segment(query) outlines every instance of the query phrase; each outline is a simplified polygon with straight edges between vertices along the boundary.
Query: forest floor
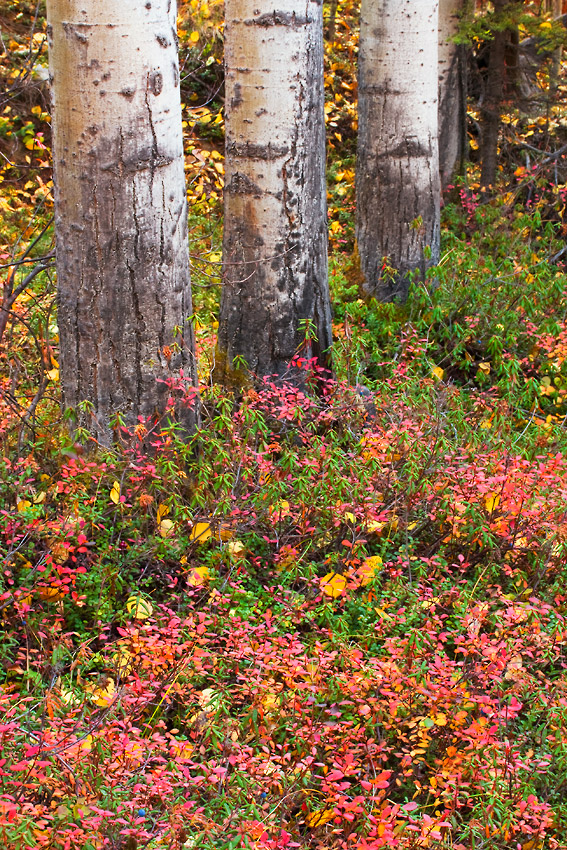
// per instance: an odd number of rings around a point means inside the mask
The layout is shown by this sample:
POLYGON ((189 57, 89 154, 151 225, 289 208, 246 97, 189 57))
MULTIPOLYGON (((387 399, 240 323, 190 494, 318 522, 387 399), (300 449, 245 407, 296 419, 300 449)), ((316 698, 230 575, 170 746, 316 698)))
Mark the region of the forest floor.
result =
POLYGON ((183 4, 181 17, 194 292, 203 412, 202 426, 188 445, 171 429, 155 439, 151 456, 141 453, 139 435, 123 432, 114 451, 87 451, 71 439, 60 413, 52 251, 52 212, 43 20, 32 21, 35 3, 19 1, 0 13, 4 48, 0 70, 7 94, 0 102, 0 259, 4 284, 21 285, 28 267, 8 265, 27 257, 45 257, 46 270, 25 285, 13 304, 0 349, 0 555, 0 842, 14 850, 134 850, 162 848, 410 848, 558 850, 567 846, 567 281, 565 262, 565 165, 549 155, 564 142, 560 107, 533 119, 507 115, 502 145, 501 190, 495 198, 480 197, 475 164, 445 199, 442 254, 434 287, 416 282, 406 306, 363 301, 352 265, 356 108, 352 98, 355 37, 339 17, 335 42, 328 50, 331 269, 336 375, 318 395, 266 384, 234 397, 209 381, 219 280, 222 177, 219 26, 206 4, 183 4))

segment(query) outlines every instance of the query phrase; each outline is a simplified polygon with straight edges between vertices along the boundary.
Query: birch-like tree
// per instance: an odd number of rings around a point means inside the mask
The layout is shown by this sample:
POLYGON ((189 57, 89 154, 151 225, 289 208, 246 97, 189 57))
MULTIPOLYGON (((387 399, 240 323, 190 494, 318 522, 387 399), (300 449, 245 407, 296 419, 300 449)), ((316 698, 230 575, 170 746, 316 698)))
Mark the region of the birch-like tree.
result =
POLYGON ((281 0, 276 7, 254 0, 227 0, 225 38, 225 115, 226 141, 223 261, 224 267, 215 373, 218 379, 233 383, 245 362, 248 372, 255 376, 275 375, 292 381, 299 376, 289 372, 289 363, 297 352, 327 367, 331 342, 331 316, 328 286, 323 65, 322 3, 317 0, 281 0))
POLYGON ((362 0, 359 57, 359 128, 356 184, 357 210, 356 231, 363 291, 381 300, 404 299, 407 294, 410 274, 417 271, 423 276, 428 264, 438 262, 440 233, 440 192, 438 142, 438 1, 431 0, 362 0))
POLYGON ((442 189, 447 186, 466 158, 467 134, 467 52, 465 45, 454 42, 461 24, 461 17, 467 0, 439 0, 439 56, 438 60, 439 74, 439 166, 442 189))
MULTIPOLYGON (((193 334, 188 320, 191 310, 186 198, 183 159, 175 0, 87 0, 47 0, 50 72, 53 102, 53 138, 61 382, 64 405, 78 410, 78 424, 87 428, 102 445, 113 442, 112 421, 118 415, 127 426, 136 426, 137 420, 163 416, 169 394, 168 380, 185 385, 194 381, 193 334)), ((185 428, 193 427, 195 411, 183 408, 177 412, 185 428)))

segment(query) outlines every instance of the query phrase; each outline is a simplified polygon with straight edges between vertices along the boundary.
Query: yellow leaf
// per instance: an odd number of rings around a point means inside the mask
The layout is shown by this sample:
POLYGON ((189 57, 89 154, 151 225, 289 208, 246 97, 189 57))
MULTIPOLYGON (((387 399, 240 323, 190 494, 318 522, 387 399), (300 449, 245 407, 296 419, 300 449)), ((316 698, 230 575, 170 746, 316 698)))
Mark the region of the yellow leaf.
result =
POLYGON ((485 508, 488 513, 492 513, 500 502, 500 495, 496 493, 488 493, 485 498, 485 508))
POLYGON ((268 711, 275 709, 279 706, 279 699, 277 694, 273 692, 267 692, 264 696, 262 700, 262 704, 265 710, 268 711))
POLYGON ((220 704, 221 695, 212 688, 206 688, 201 693, 198 699, 199 704, 202 709, 208 711, 216 711, 220 704))
POLYGON ((60 601, 66 595, 67 591, 59 587, 53 586, 43 586, 39 588, 39 595, 42 600, 50 602, 60 601))
POLYGON ((324 594, 332 598, 337 598, 342 595, 346 587, 347 581, 345 577, 340 574, 334 572, 330 572, 321 579, 320 584, 322 590, 324 594))
POLYGON ((366 586, 371 582, 375 575, 379 573, 383 563, 382 558, 378 555, 372 556, 366 559, 357 571, 360 578, 361 584, 362 586, 366 586))
POLYGON ((444 371, 441 367, 437 366, 432 369, 432 375, 435 377, 439 380, 443 380, 445 375, 444 371))
POLYGON ((243 542, 238 540, 228 542, 227 548, 231 556, 236 557, 242 556, 245 552, 246 548, 243 542))
POLYGON ((212 537, 212 533, 210 523, 206 522, 196 522, 193 526, 189 535, 189 539, 192 541, 196 541, 199 543, 203 543, 212 537))
POLYGON ((47 372, 48 379, 49 378, 52 382, 57 382, 59 379, 59 369, 52 369, 47 372))
POLYGON ((190 570, 187 576, 187 585, 190 587, 199 587, 204 585, 209 580, 210 576, 209 570, 205 565, 200 567, 197 567, 190 570))
POLYGON ((130 671, 132 669, 134 656, 129 650, 124 647, 120 647, 112 656, 112 660, 118 675, 123 676, 127 675, 130 671))
POLYGON ((479 425, 480 428, 486 430, 491 428, 492 426, 492 420, 490 419, 485 419, 480 422, 479 425))
POLYGON ((71 689, 61 688, 60 693, 60 697, 63 703, 67 705, 76 705, 79 701, 71 689))
POLYGON ((153 612, 153 607, 149 601, 140 596, 132 595, 128 598, 126 605, 127 610, 135 619, 144 620, 150 617, 153 612))
POLYGON ((367 524, 367 533, 374 533, 378 535, 387 527, 388 523, 386 522, 382 522, 375 520, 369 520, 367 524))
POLYGON ((375 520, 369 520, 367 524, 367 533, 373 533, 380 537, 387 533, 389 535, 397 530, 399 523, 398 517, 394 514, 389 521, 382 522, 375 520))
POLYGON ((168 515, 170 511, 169 506, 165 504, 160 504, 157 509, 157 519, 158 525, 162 520, 162 519, 168 515))
POLYGON ((106 685, 103 687, 88 689, 90 692, 90 700, 96 705, 103 708, 108 707, 114 699, 116 690, 114 681, 112 679, 108 679, 106 685))
POLYGON ((325 809, 321 810, 317 810, 309 814, 306 819, 307 826, 311 828, 315 828, 323 825, 329 822, 335 817, 335 813, 333 809, 325 809))
POLYGON ((234 535, 234 529, 229 525, 225 523, 221 523, 219 530, 219 534, 221 541, 226 542, 230 540, 234 535))
POLYGON ((114 504, 118 504, 120 500, 120 484, 118 481, 114 481, 112 487, 110 491, 110 499, 114 504))
POLYGON ((32 503, 28 500, 24 499, 17 501, 17 508, 18 512, 22 512, 24 511, 31 506, 32 503))
POLYGON ((491 366, 489 362, 480 362, 477 369, 485 375, 489 375, 491 371, 491 366))
POLYGON ((196 43, 199 41, 199 33, 198 31, 194 31, 190 34, 189 38, 191 42, 196 43))
POLYGON ((163 519, 159 524, 159 532, 162 538, 167 538, 171 536, 173 532, 174 528, 174 522, 169 519, 163 519))
POLYGON ((280 520, 290 515, 290 503, 286 500, 282 500, 270 507, 269 511, 270 515, 276 514, 280 520))
POLYGON ((355 515, 351 512, 346 512, 344 515, 345 522, 346 521, 351 524, 355 524, 356 523, 356 519, 355 515))
POLYGON ((445 713, 437 713, 434 718, 435 725, 440 726, 442 727, 447 725, 447 718, 445 713))

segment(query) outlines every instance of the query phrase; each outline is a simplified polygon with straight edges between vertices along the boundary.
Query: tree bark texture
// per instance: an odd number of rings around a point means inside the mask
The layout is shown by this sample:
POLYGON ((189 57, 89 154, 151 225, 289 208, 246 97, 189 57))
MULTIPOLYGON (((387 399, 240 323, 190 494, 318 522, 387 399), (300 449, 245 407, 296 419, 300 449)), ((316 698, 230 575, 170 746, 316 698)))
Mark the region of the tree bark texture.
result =
MULTIPOLYGON (((494 185, 496 179, 498 152, 498 142, 501 124, 501 116, 506 95, 511 95, 517 75, 517 62, 514 58, 514 41, 517 41, 517 34, 508 29, 494 29, 492 39, 489 45, 487 69, 481 106, 481 187, 486 190, 494 185)), ((495 22, 504 13, 510 0, 493 0, 495 22)))
POLYGON ((362 0, 359 57, 359 128, 356 181, 357 211, 357 240, 363 291, 382 300, 405 299, 409 286, 409 275, 417 270, 424 275, 427 264, 438 262, 440 233, 440 193, 438 140, 438 0, 362 0), (427 260, 424 252, 427 245, 432 256, 427 260))
MULTIPOLYGON (((175 0, 47 0, 53 115, 60 363, 64 406, 74 408, 86 401, 93 411, 80 413, 78 424, 87 428, 100 443, 108 445, 114 439, 109 421, 118 413, 127 426, 164 413, 170 391, 164 382, 171 379, 187 386, 195 383, 193 331, 188 318, 192 313, 177 48, 175 0)), ((192 429, 196 412, 183 406, 177 412, 183 426, 192 429)))
POLYGON ((315 0, 281 0, 276 7, 250 0, 227 0, 225 39, 225 120, 226 134, 224 239, 223 244, 224 280, 221 301, 215 376, 230 383, 236 378, 234 358, 243 358, 251 376, 276 375, 290 381, 301 380, 299 373, 289 373, 289 362, 298 351, 327 368, 332 337, 330 302, 328 286, 323 57, 322 3, 315 0))
POLYGON ((460 170, 466 158, 467 144, 467 63, 466 46, 453 42, 460 28, 461 15, 466 0, 439 0, 439 163, 441 186, 443 190, 449 185, 455 173, 460 170))

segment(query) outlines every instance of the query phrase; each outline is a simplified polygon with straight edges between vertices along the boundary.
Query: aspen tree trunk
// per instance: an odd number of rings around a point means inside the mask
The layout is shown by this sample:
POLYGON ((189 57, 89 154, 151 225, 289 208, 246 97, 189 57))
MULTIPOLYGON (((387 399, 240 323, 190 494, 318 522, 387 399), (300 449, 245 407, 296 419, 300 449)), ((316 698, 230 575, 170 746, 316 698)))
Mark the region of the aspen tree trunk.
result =
MULTIPOLYGON (((105 446, 113 441, 111 421, 118 413, 128 427, 136 426, 139 418, 162 417, 170 391, 164 382, 171 379, 190 386, 194 381, 193 331, 189 323, 191 300, 177 46, 176 0, 47 0, 50 69, 53 103, 53 134, 61 381, 65 407, 93 410, 80 412, 77 421, 105 446)), ((185 406, 177 411, 177 417, 188 430, 194 425, 195 411, 185 406)))
MULTIPOLYGON (((549 98, 551 102, 556 95, 558 86, 558 78, 561 65, 562 49, 560 45, 553 52, 551 59, 551 65, 549 75, 549 98)), ((561 16, 562 12, 562 0, 546 0, 546 9, 551 15, 554 20, 558 20, 561 16)))
POLYGON ((461 14, 465 5, 465 0, 439 0, 439 164, 441 184, 443 190, 450 183, 456 171, 460 170, 466 157, 467 130, 466 126, 467 112, 467 66, 465 45, 456 44, 453 39, 459 31, 461 14))
MULTIPOLYGON (((485 191, 494 186, 497 171, 498 151, 498 142, 501 125, 501 116, 506 95, 512 96, 517 80, 517 27, 516 30, 495 29, 489 46, 487 71, 480 116, 481 134, 481 186, 485 191)), ((493 0, 495 18, 502 16, 510 4, 510 0, 493 0)))
POLYGON ((363 291, 381 300, 406 299, 409 285, 408 274, 418 270, 423 277, 427 264, 438 262, 440 231, 440 191, 438 145, 438 0, 362 0, 359 57, 359 133, 356 184, 357 206, 357 238, 363 291))
POLYGON ((277 7, 250 0, 227 0, 225 39, 225 116, 226 136, 224 240, 223 244, 224 282, 221 298, 215 377, 228 383, 247 378, 235 358, 244 358, 249 373, 257 377, 272 375, 301 383, 301 374, 287 371, 291 358, 299 351, 307 358, 314 357, 323 368, 328 366, 332 332, 328 284, 323 61, 322 3, 315 0, 279 0, 277 7), (312 329, 305 334, 305 323, 312 329))

